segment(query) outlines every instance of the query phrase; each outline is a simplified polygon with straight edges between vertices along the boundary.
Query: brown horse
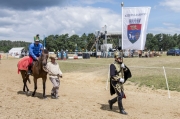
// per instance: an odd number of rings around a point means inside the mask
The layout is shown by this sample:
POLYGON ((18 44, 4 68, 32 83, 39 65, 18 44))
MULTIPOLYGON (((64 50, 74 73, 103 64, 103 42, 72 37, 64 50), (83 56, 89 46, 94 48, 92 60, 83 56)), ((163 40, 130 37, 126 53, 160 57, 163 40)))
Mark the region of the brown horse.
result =
POLYGON ((38 61, 35 62, 32 68, 33 75, 34 85, 34 93, 33 91, 32 96, 34 96, 36 92, 37 88, 37 80, 38 78, 42 78, 43 82, 43 98, 46 98, 45 91, 46 86, 45 88, 45 86, 47 77, 47 73, 44 69, 44 68, 47 64, 48 55, 48 51, 46 49, 42 51, 42 55, 39 57, 38 61))
MULTIPOLYGON (((38 78, 42 78, 43 82, 43 98, 46 98, 45 91, 45 85, 47 77, 47 73, 44 68, 45 65, 46 67, 48 56, 48 52, 46 49, 42 50, 42 54, 41 55, 38 59, 38 61, 34 61, 33 64, 32 68, 34 84, 34 92, 32 94, 33 98, 35 94, 37 89, 37 80, 38 78)), ((28 74, 27 76, 27 71, 25 70, 20 70, 23 80, 24 84, 23 90, 25 93, 25 88, 27 89, 27 93, 29 93, 29 91, 28 87, 26 83, 28 80, 30 83, 29 76, 28 74)))

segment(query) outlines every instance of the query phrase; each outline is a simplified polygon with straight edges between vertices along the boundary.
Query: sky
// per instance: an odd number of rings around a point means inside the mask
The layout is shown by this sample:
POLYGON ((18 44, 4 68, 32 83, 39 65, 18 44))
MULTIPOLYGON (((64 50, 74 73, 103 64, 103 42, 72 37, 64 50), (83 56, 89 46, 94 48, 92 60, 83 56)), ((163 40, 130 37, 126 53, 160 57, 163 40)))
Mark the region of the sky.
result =
POLYGON ((0 40, 23 41, 29 42, 33 42, 33 37, 37 34, 39 34, 41 39, 47 36, 52 35, 60 35, 68 33, 70 35, 76 34, 80 36, 84 33, 94 33, 98 30, 101 31, 106 24, 106 32, 121 32, 121 13, 122 11, 121 6, 121 2, 123 2, 125 7, 151 7, 148 23, 147 29, 147 33, 151 33, 156 34, 162 33, 174 35, 175 33, 180 34, 180 0, 0 0, 0 40))

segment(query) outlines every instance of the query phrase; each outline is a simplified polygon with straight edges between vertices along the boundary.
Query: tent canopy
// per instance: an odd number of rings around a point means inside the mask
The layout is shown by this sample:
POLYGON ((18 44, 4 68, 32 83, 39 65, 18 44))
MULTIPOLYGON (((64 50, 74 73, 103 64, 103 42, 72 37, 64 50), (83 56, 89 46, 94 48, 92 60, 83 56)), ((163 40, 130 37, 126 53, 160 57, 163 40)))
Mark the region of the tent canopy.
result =
POLYGON ((15 56, 20 57, 22 52, 23 49, 24 51, 24 47, 16 47, 14 48, 13 48, 9 50, 9 54, 12 56, 15 56))
POLYGON ((20 52, 21 54, 21 51, 25 48, 23 47, 16 47, 11 49, 10 48, 9 53, 19 52, 18 53, 20 52))

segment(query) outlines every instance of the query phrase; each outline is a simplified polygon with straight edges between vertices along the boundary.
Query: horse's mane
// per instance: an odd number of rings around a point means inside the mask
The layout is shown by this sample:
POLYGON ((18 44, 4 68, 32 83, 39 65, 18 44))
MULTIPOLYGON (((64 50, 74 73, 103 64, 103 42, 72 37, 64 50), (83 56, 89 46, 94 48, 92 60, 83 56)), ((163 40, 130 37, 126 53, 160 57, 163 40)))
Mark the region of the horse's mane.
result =
POLYGON ((46 49, 44 49, 42 50, 44 54, 48 54, 48 50, 46 49))

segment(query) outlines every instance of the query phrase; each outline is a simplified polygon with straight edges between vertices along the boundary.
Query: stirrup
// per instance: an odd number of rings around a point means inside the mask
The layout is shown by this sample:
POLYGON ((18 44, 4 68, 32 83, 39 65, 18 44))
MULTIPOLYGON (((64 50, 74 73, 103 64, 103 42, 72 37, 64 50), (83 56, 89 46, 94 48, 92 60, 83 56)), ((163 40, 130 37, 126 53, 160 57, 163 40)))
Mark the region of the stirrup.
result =
POLYGON ((28 75, 32 75, 32 71, 30 70, 28 70, 27 73, 28 75))

